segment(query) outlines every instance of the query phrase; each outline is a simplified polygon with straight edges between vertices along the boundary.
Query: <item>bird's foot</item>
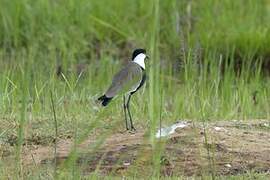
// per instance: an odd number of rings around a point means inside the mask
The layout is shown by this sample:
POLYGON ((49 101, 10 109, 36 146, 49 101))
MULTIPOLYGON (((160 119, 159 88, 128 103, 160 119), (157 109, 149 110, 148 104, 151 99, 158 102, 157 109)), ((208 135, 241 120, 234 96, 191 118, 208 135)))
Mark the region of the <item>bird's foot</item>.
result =
POLYGON ((136 130, 134 126, 131 126, 131 131, 136 132, 136 130))

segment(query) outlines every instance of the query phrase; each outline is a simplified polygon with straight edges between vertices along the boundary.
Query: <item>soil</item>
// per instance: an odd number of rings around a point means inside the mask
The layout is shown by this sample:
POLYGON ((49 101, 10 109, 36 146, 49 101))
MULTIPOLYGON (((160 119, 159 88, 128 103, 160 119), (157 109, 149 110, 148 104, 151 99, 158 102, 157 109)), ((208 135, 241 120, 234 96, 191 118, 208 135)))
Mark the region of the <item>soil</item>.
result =
MULTIPOLYGON (((138 174, 142 176, 146 175, 153 171, 153 157, 161 157, 156 161, 160 166, 160 172, 162 176, 199 176, 203 174, 216 175, 235 175, 253 172, 270 174, 270 122, 265 120, 257 121, 234 121, 207 123, 208 124, 188 122, 188 126, 181 129, 177 129, 175 133, 166 138, 156 139, 156 144, 154 147, 150 142, 150 138, 144 130, 140 129, 135 133, 125 132, 114 133, 109 137, 104 138, 104 141, 92 136, 76 147, 76 162, 84 174, 89 174, 94 171, 104 175, 126 176, 138 174), (155 155, 160 154, 160 156, 155 155)), ((57 155, 55 160, 54 155, 54 146, 33 145, 24 147, 24 153, 23 157, 25 166, 39 166, 52 165, 56 161, 59 166, 72 157, 72 152, 74 149, 74 144, 71 139, 63 139, 58 141, 57 146, 57 155)))

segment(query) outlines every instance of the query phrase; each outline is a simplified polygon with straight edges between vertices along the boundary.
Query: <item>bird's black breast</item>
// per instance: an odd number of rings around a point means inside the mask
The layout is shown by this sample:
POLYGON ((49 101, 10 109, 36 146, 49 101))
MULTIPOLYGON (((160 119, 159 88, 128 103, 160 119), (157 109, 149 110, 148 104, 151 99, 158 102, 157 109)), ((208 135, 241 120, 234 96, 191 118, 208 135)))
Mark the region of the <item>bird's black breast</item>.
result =
POLYGON ((145 70, 142 68, 143 74, 142 79, 139 85, 135 91, 131 92, 131 94, 133 94, 139 90, 144 84, 146 80, 147 77, 146 74, 145 70))

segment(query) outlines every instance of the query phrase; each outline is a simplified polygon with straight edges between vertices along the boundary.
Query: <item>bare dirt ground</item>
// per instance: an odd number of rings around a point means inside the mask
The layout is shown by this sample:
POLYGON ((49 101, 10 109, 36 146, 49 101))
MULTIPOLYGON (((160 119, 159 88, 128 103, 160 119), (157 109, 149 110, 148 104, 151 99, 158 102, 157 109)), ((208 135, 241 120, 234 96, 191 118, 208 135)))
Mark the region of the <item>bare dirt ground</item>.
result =
MULTIPOLYGON (((209 123, 205 124, 188 122, 188 126, 182 129, 177 129, 175 133, 170 136, 157 141, 157 147, 163 148, 160 158, 161 170, 161 174, 165 176, 176 176, 180 175, 189 176, 198 176, 202 174, 229 175, 243 174, 251 171, 259 173, 270 173, 270 122, 265 120, 257 121, 238 121, 209 123)), ((118 133, 114 133, 103 141, 97 141, 95 137, 91 136, 77 147, 77 158, 76 163, 82 170, 86 174, 96 171, 105 175, 109 174, 119 176, 128 176, 140 171, 140 175, 148 174, 153 166, 153 154, 159 152, 150 143, 145 131, 140 129, 136 133, 132 134, 128 132, 118 133)), ((31 166, 35 163, 38 167, 54 163, 54 148, 51 146, 45 146, 37 145, 35 146, 29 146, 24 148, 24 160, 25 166, 31 166)), ((65 140, 59 140, 57 146, 57 153, 56 160, 59 165, 65 162, 74 146, 70 138, 65 140)))

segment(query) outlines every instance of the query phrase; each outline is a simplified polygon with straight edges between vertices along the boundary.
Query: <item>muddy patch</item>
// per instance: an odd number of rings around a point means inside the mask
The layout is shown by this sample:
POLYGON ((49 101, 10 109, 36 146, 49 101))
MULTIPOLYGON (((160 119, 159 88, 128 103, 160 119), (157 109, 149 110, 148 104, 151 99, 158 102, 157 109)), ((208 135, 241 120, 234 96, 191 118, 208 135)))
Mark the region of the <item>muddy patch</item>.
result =
POLYGON ((158 139, 155 146, 151 145, 147 131, 139 130, 133 134, 128 132, 114 133, 100 141, 96 136, 92 136, 76 147, 76 151, 74 151, 74 144, 71 139, 65 140, 60 140, 57 145, 57 149, 56 158, 54 155, 54 147, 50 146, 28 146, 24 148, 24 160, 25 166, 36 166, 53 165, 56 159, 59 168, 73 157, 84 174, 89 174, 94 171, 104 175, 128 176, 129 175, 141 175, 148 174, 153 171, 155 154, 159 154, 157 162, 160 164, 160 173, 164 176, 199 176, 203 174, 226 175, 234 175, 247 173, 251 171, 261 173, 270 173, 270 129, 268 121, 259 121, 251 123, 235 121, 236 122, 230 122, 208 123, 206 126, 201 123, 193 123, 189 122, 187 126, 177 130, 168 137, 158 139))

